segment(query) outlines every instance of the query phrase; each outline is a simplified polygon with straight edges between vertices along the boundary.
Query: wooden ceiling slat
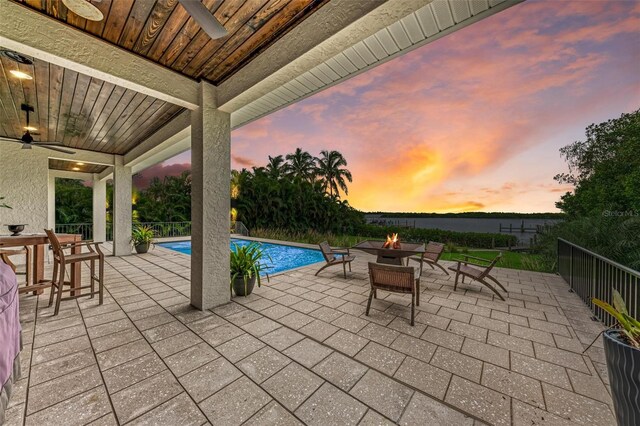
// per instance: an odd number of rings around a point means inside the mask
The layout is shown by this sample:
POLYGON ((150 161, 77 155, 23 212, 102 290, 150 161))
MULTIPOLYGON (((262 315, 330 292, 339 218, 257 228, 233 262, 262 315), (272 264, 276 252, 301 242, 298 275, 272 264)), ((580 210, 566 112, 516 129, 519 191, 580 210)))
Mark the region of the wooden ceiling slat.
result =
MULTIPOLYGON (((186 47, 178 57, 171 65, 172 68, 182 71, 191 60, 204 48, 206 44, 212 41, 209 35, 200 29, 197 34, 186 47)), ((218 21, 226 27, 230 18, 247 2, 228 0, 223 2, 223 3, 214 14, 218 21)))
POLYGON ((121 134, 118 138, 115 143, 114 150, 117 152, 123 151, 132 138, 138 133, 140 132, 140 130, 149 117, 156 113, 159 108, 165 103, 154 98, 152 103, 138 118, 128 129, 121 134))
POLYGON ((36 91, 37 105, 33 106, 38 110, 39 125, 38 127, 40 135, 37 140, 44 141, 48 141, 49 111, 49 63, 42 61, 34 61, 35 71, 36 91))
MULTIPOLYGON (((213 59, 227 51, 231 52, 241 45, 253 34, 267 22, 293 2, 286 0, 271 0, 253 16, 235 33, 233 37, 227 40, 217 51, 213 53, 213 59)), ((206 64, 198 70, 197 77, 207 76, 220 62, 210 58, 206 64)))
POLYGON ((123 88, 119 86, 115 86, 112 91, 100 114, 98 116, 86 138, 81 142, 81 146, 87 146, 96 136, 98 134, 109 117, 114 108, 115 108, 127 89, 123 88))
MULTIPOLYGON (((194 58, 182 69, 183 73, 191 75, 195 74, 210 58, 212 54, 228 41, 236 37, 236 32, 253 16, 261 9, 264 4, 264 0, 247 0, 241 7, 236 10, 231 17, 226 20, 221 20, 221 22, 227 30, 229 35, 215 40, 210 38, 205 33, 204 35, 207 41, 204 47, 198 51, 194 58)), ((223 15, 228 14, 223 11, 223 15)))
POLYGON ((50 63, 49 78, 49 109, 48 132, 47 141, 56 141, 56 133, 58 125, 60 105, 64 73, 64 68, 58 66, 50 63))
POLYGON ((90 84, 84 99, 82 107, 80 111, 78 119, 76 121, 76 128, 73 136, 69 142, 69 146, 76 146, 79 139, 87 127, 93 124, 93 121, 91 115, 92 110, 97 101, 99 95, 103 86, 103 82, 97 79, 91 78, 90 84))
POLYGON ((69 117, 69 113, 74 96, 78 73, 69 69, 65 69, 64 72, 62 94, 60 102, 59 115, 57 125, 56 135, 54 140, 60 142, 64 140, 66 127, 69 117))
POLYGON ((108 144, 115 140, 115 135, 117 135, 121 128, 127 124, 136 113, 138 111, 142 112, 141 103, 148 97, 143 94, 139 93, 135 93, 134 97, 124 111, 120 115, 116 121, 108 130, 104 136, 103 141, 108 144))
MULTIPOLYGON (((164 65, 172 64, 176 59, 189 44, 200 30, 199 25, 187 15, 187 19, 181 30, 174 33, 174 37, 158 61, 164 65)), ((222 0, 206 0, 202 3, 213 13, 215 13, 222 3, 222 0)), ((183 9, 180 5, 178 9, 183 9)))
POLYGON ((21 110, 21 104, 25 103, 24 92, 22 87, 21 80, 11 76, 8 72, 9 70, 17 68, 13 62, 6 58, 2 57, 3 66, 7 75, 7 80, 10 94, 13 99, 13 104, 18 125, 17 128, 16 137, 21 137, 24 131, 23 127, 25 126, 26 117, 21 110))
POLYGON ((153 8, 156 1, 154 0, 136 0, 132 8, 128 19, 120 36, 118 44, 126 49, 131 50, 135 44, 153 8))
POLYGON ((116 0, 115 3, 111 9, 109 15, 105 17, 106 19, 105 26, 102 34, 102 38, 115 44, 117 44, 124 27, 127 22, 129 14, 132 8, 134 0, 116 0))
POLYGON ((145 96, 142 101, 136 110, 130 115, 116 132, 112 135, 110 139, 113 143, 109 148, 114 150, 117 146, 116 144, 123 139, 123 135, 136 123, 140 116, 144 114, 152 105, 155 100, 153 97, 145 96))
POLYGON ((179 0, 159 0, 153 9, 133 49, 138 54, 146 55, 149 51, 174 10, 179 0))
POLYGON ((111 83, 103 82, 98 95, 94 103, 93 103, 89 117, 80 135, 72 140, 71 147, 81 148, 84 140, 88 138, 98 119, 100 117, 107 102, 110 98, 115 86, 111 83))
POLYGON ((77 162, 71 161, 53 159, 49 159, 48 167, 52 170, 72 171, 80 173, 99 173, 108 167, 103 165, 86 163, 79 165, 77 162), (74 168, 78 169, 80 170, 74 170, 74 168))
MULTIPOLYGON (((159 62, 166 50, 173 41, 177 34, 181 32, 189 17, 189 16, 184 8, 178 5, 174 9, 170 16, 165 23, 163 28, 159 29, 156 38, 146 56, 153 61, 159 62)), ((208 7, 207 2, 203 3, 208 7)))
POLYGON ((75 91, 71 104, 64 131, 62 142, 68 144, 73 137, 80 133, 83 124, 83 120, 81 116, 81 109, 84 103, 89 87, 91 81, 91 77, 82 74, 78 74, 75 91))
MULTIPOLYGON (((33 79, 30 80, 26 79, 20 81, 22 87, 24 98, 24 103, 25 103, 33 107, 34 111, 30 113, 30 126, 39 127, 39 112, 37 98, 36 81, 33 79)), ((19 70, 33 76, 35 75, 35 70, 33 65, 29 65, 19 64, 19 70)), ((26 113, 21 111, 23 120, 26 126, 26 113)), ((37 135, 33 137, 37 139, 37 135)))
POLYGON ((2 60, 0 60, 0 96, 3 100, 5 113, 7 117, 9 127, 13 130, 9 133, 6 133, 5 136, 15 138, 21 136, 21 126, 18 111, 15 106, 15 102, 13 98, 9 84, 9 71, 5 66, 2 60))
POLYGON ((253 52, 259 51, 267 46, 270 40, 268 35, 277 34, 286 29, 287 22, 294 20, 298 17, 304 15, 309 3, 303 0, 293 0, 275 17, 265 22, 261 25, 256 26, 257 30, 250 35, 248 39, 238 46, 234 45, 225 46, 213 57, 207 67, 212 70, 206 75, 209 80, 219 82, 232 73, 234 69, 239 69, 238 64, 244 64, 251 56, 253 52))
POLYGON ((85 145, 89 150, 100 150, 99 148, 102 144, 104 136, 113 125, 134 97, 137 92, 130 90, 126 90, 116 105, 112 110, 102 126, 93 139, 86 142, 85 145))
MULTIPOLYGON (((88 21, 85 26, 85 30, 90 33, 99 37, 102 35, 106 23, 106 19, 99 21, 88 21)), ((103 13, 105 17, 109 15, 110 9, 112 5, 112 0, 102 0, 101 2, 93 4, 103 13)))

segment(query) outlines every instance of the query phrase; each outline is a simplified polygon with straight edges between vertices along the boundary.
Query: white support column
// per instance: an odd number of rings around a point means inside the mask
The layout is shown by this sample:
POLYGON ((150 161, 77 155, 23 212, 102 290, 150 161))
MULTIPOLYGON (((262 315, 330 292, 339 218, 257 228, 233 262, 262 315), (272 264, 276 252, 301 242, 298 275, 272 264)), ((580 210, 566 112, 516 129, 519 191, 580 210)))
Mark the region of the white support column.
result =
POLYGON ((55 231, 55 210, 56 206, 55 199, 55 176, 49 171, 48 182, 48 205, 47 228, 52 229, 55 231))
POLYGON ((192 243, 191 266, 191 304, 200 309, 208 309, 228 302, 230 298, 229 282, 230 278, 229 261, 230 245, 229 220, 230 198, 230 114, 217 110, 216 87, 202 81, 199 88, 199 109, 191 112, 192 187, 192 243))
POLYGON ((116 256, 131 255, 131 247, 130 242, 132 226, 132 176, 131 167, 124 166, 124 160, 123 156, 114 156, 113 181, 114 185, 113 194, 113 254, 116 256))
POLYGON ((102 242, 106 241, 106 180, 100 180, 98 174, 93 173, 93 240, 97 242, 102 242))

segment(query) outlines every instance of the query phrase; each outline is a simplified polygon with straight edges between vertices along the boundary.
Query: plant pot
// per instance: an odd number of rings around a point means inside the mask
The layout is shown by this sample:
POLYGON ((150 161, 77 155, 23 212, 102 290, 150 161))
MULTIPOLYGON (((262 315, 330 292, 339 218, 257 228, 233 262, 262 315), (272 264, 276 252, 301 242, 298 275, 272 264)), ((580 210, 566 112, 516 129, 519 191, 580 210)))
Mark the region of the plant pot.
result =
POLYGON ((141 254, 147 253, 149 249, 150 245, 150 243, 146 242, 148 243, 144 243, 138 244, 134 246, 135 248, 136 253, 141 254))
POLYGON ((236 278, 233 283, 233 287, 234 293, 238 296, 247 296, 251 294, 255 284, 256 280, 256 276, 254 274, 247 282, 246 289, 245 293, 245 285, 243 277, 236 278))
POLYGON ((623 342, 620 338, 621 333, 617 330, 607 330, 603 336, 605 354, 614 407, 618 425, 623 426, 640 425, 640 350, 633 347, 623 342))

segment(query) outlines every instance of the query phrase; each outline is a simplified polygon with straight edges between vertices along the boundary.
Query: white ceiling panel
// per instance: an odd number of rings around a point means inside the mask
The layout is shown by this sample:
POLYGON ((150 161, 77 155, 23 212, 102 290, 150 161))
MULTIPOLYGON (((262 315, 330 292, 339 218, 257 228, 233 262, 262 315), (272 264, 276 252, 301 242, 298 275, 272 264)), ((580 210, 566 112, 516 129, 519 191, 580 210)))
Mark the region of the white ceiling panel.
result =
POLYGON ((425 37, 420 28, 420 25, 414 12, 406 17, 401 20, 402 23, 410 39, 412 44, 422 41, 425 37))
POLYGON ((454 25, 455 23, 447 0, 434 0, 430 5, 434 13, 437 25, 440 30, 444 30, 454 25))
POLYGON ((420 24, 422 31, 427 37, 431 37, 439 32, 439 30, 432 11, 430 4, 414 12, 420 24))

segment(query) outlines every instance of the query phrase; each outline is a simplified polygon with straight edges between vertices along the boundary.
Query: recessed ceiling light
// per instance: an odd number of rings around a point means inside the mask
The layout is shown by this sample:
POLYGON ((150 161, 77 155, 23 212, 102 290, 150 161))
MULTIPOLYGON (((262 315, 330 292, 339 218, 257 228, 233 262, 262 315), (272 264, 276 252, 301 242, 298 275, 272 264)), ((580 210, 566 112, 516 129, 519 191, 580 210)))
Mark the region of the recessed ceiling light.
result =
POLYGON ((78 171, 81 169, 78 167, 73 167, 72 170, 74 171, 78 171))
POLYGON ((81 162, 76 162, 76 165, 81 166, 85 165, 85 163, 81 162))
POLYGON ((17 70, 10 70, 9 72, 15 77, 21 79, 32 80, 33 77, 30 75, 24 72, 17 70))
POLYGON ((101 21, 104 17, 101 11, 87 0, 62 0, 63 4, 71 11, 77 15, 88 20, 95 21, 101 21))
POLYGON ((36 131, 37 129, 36 127, 30 126, 25 126, 24 129, 28 131, 36 131))

